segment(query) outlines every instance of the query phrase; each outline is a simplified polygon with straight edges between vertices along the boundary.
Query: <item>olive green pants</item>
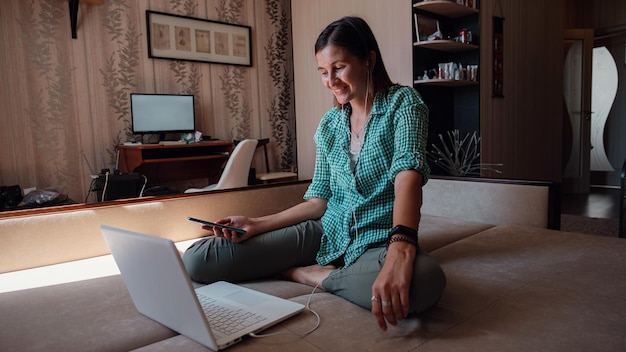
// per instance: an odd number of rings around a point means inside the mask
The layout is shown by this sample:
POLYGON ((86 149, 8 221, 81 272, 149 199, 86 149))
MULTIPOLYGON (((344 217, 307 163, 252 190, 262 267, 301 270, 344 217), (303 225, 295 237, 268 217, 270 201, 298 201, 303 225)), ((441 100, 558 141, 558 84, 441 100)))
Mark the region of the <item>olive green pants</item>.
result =
MULTIPOLYGON (((188 248, 183 257, 183 261, 192 280, 203 283, 209 283, 222 280, 233 282, 240 282, 272 277, 292 267, 312 265, 316 263, 315 258, 318 251, 323 230, 319 221, 307 221, 299 224, 256 236, 240 244, 234 244, 222 238, 212 237, 198 241, 188 248)), ((368 249, 353 265, 335 269, 322 283, 324 289, 366 309, 371 310, 371 289, 384 263, 387 252, 385 245, 368 249)), ((442 269, 429 255, 420 250, 416 258, 410 291, 411 299, 410 312, 418 313, 434 305, 440 297, 446 284, 446 279, 442 269)))

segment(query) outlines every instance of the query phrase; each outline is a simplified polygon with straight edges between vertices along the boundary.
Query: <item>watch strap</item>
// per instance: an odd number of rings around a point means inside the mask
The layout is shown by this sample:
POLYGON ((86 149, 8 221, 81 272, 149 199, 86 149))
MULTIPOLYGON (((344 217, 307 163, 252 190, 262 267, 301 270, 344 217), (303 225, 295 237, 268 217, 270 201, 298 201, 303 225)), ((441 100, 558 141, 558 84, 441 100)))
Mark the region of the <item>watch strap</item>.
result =
POLYGON ((401 234, 417 239, 418 237, 418 232, 416 229, 406 226, 402 225, 398 225, 394 227, 393 227, 389 233, 388 236, 390 239, 393 235, 397 234, 401 234))

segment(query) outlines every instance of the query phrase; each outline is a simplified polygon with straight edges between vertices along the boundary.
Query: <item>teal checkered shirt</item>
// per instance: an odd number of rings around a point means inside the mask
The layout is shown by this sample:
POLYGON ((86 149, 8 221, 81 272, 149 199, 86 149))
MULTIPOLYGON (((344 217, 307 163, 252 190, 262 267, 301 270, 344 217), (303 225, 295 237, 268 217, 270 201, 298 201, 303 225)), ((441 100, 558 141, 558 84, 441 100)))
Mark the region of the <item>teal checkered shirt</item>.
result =
POLYGON ((326 265, 342 257, 346 266, 351 264, 370 247, 384 243, 392 226, 394 197, 394 178, 400 171, 414 169, 420 171, 426 183, 430 171, 426 161, 425 149, 427 141, 428 109, 418 93, 411 87, 394 85, 385 92, 376 94, 365 133, 361 152, 353 172, 349 155, 350 140, 349 117, 352 109, 349 103, 344 105, 344 109, 333 107, 323 117, 314 136, 316 147, 316 161, 313 180, 303 198, 322 198, 328 200, 328 207, 321 220, 324 231, 317 260, 320 265, 326 265))

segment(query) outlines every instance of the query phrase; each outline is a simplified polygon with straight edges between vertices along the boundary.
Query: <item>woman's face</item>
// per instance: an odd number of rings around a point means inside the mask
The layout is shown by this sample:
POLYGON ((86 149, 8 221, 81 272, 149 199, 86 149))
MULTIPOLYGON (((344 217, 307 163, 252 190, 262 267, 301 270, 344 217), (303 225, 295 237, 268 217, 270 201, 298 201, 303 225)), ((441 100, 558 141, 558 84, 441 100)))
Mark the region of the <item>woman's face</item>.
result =
POLYGON ((365 97, 367 80, 367 72, 368 68, 367 63, 359 59, 355 56, 351 54, 344 48, 330 44, 317 52, 316 57, 322 82, 324 86, 331 90, 336 98, 339 104, 344 104, 351 101, 356 98, 357 100, 364 101, 365 97))

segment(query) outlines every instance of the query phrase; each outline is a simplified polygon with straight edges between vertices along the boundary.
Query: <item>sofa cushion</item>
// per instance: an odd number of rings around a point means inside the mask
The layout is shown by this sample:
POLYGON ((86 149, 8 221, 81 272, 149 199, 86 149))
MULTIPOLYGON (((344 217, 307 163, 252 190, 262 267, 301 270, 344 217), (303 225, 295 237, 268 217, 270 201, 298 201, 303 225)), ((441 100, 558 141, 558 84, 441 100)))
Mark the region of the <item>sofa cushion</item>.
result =
POLYGON ((0 294, 0 351, 127 351, 175 336, 175 332, 138 313, 120 276, 111 276, 102 278, 12 292, 0 294))
MULTIPOLYGON (((301 339, 298 335, 314 327, 317 319, 306 311, 262 333, 288 332, 264 338, 248 338, 228 350, 281 351, 401 350, 438 351, 518 351, 535 350, 558 351, 588 350, 619 351, 626 345, 626 319, 626 282, 620 269, 626 267, 626 243, 623 239, 583 235, 521 226, 496 226, 474 234, 457 234, 459 239, 431 251, 431 255, 440 262, 447 276, 448 284, 439 303, 421 317, 410 317, 385 333, 379 330, 370 312, 331 294, 318 291, 312 295, 310 287, 277 279, 248 282, 245 286, 306 304, 311 297, 311 308, 321 315, 321 325, 317 330, 301 339)), ((137 349, 141 351, 208 351, 204 347, 137 313, 120 277, 112 276, 73 283, 0 294, 0 350, 41 351, 81 351, 88 350, 117 351, 137 349)))
MULTIPOLYGON (((424 343, 427 339, 435 337, 438 332, 430 329, 430 324, 415 317, 403 320, 398 326, 389 328, 387 333, 380 331, 374 317, 370 312, 334 295, 327 293, 314 293, 309 306, 321 316, 321 324, 315 331, 301 338, 298 336, 312 329, 316 324, 316 317, 311 313, 306 311, 259 334, 279 334, 260 338, 247 337, 241 342, 229 348, 228 351, 265 351, 269 352, 280 351, 386 351, 408 351, 424 343)), ((137 351, 146 352, 182 350, 187 351, 208 351, 201 346, 182 336, 177 336, 145 347, 137 351)), ((291 299, 305 305, 311 296, 307 294, 291 299)), ((275 281, 266 281, 266 285, 273 285, 275 281)))
POLYGON ((517 226, 498 226, 434 251, 430 254, 440 262, 448 278, 448 285, 439 303, 429 316, 432 321, 445 321, 449 327, 442 335, 420 347, 420 351, 526 351, 530 350, 557 351, 620 351, 626 344, 626 318, 626 284, 622 271, 626 266, 626 243, 623 239, 585 235, 517 226))
POLYGON ((480 223, 454 218, 436 216, 423 214, 419 226, 419 243, 421 248, 427 252, 433 251, 454 242, 495 226, 493 225, 480 223))

